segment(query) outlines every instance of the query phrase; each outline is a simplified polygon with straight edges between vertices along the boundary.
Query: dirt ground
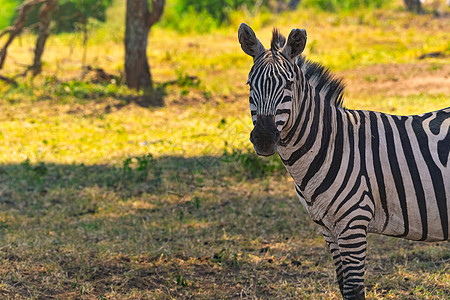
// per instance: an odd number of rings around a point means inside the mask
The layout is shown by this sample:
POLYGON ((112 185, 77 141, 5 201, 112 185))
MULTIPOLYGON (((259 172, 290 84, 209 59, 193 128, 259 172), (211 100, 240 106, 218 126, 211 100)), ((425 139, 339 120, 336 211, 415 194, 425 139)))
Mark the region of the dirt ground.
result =
POLYGON ((386 96, 405 96, 422 93, 435 94, 441 93, 450 95, 450 65, 446 64, 436 64, 425 62, 418 63, 383 65, 376 65, 358 68, 347 71, 339 72, 337 75, 342 78, 346 86, 347 93, 351 95, 368 94, 378 94, 386 96))

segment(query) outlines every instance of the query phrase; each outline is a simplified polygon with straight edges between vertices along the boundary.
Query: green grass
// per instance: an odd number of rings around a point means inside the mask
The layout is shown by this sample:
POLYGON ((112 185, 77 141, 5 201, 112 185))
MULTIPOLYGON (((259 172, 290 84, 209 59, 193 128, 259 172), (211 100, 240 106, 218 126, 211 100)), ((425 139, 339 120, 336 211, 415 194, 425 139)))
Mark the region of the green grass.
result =
MULTIPOLYGON (((158 89, 164 92, 166 107, 147 108, 141 93, 131 91, 121 84, 123 23, 117 17, 90 32, 86 64, 102 68, 116 76, 115 82, 93 83, 91 74, 82 79, 81 61, 83 49, 78 34, 64 34, 51 37, 44 56, 44 74, 36 78, 18 78, 16 87, 0 82, 0 271, 0 299, 168 299, 172 298, 225 299, 233 298, 340 299, 333 264, 318 226, 313 223, 296 197, 293 185, 278 157, 260 158, 255 155, 248 139, 251 128, 246 79, 252 60, 239 49, 236 33, 238 24, 244 20, 257 27, 256 34, 268 46, 273 23, 287 34, 293 26, 307 28, 309 38, 306 55, 331 67, 347 84, 345 106, 349 108, 377 110, 395 114, 414 114, 449 106, 448 73, 449 57, 417 60, 419 54, 438 50, 448 53, 448 18, 435 18, 429 14, 414 16, 399 10, 375 10, 334 14, 307 9, 277 16, 258 15, 247 20, 243 12, 232 13, 232 26, 219 28, 210 34, 180 34, 167 29, 155 28, 150 35, 149 59, 158 89), (190 82, 187 76, 197 76, 199 81, 190 82)), ((444 299, 450 296, 449 243, 423 243, 370 235, 366 280, 368 299, 444 299)), ((11 76, 24 70, 22 64, 30 60, 34 37, 26 35, 13 44, 2 74, 11 76)), ((124 8, 116 4, 107 15, 121 16, 124 8)))

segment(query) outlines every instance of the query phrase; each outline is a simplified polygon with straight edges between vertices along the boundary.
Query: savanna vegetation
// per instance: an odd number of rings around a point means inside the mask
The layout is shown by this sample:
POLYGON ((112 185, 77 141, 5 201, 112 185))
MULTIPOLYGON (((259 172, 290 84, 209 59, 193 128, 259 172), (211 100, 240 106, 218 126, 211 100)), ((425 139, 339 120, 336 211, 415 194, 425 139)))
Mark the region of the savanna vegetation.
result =
MULTIPOLYGON (((152 29, 149 39, 148 54, 156 89, 164 96, 164 107, 149 107, 141 91, 130 90, 123 84, 125 1, 105 1, 105 18, 88 18, 87 40, 77 26, 64 30, 53 27, 43 57, 42 73, 38 76, 18 76, 33 59, 34 36, 31 30, 13 42, 0 75, 14 79, 15 83, 0 82, 0 299, 228 299, 233 298, 340 299, 332 261, 318 227, 311 220, 297 198, 291 181, 278 157, 260 158, 253 153, 248 137, 251 128, 246 77, 253 61, 241 51, 237 38, 237 28, 242 21, 251 24, 266 47, 270 42, 271 30, 275 26, 286 34, 294 27, 305 28, 309 34, 305 56, 327 66, 346 82, 344 105, 349 108, 374 110, 397 114, 415 114, 450 106, 450 13, 443 0, 425 5, 423 14, 413 14, 404 9, 402 1, 302 1, 297 10, 274 13, 265 1, 255 10, 258 1, 204 1, 227 7, 220 16, 212 9, 198 9, 188 0, 167 1, 163 18, 152 29)), ((373 235, 369 239, 366 281, 368 299, 448 299, 450 295, 450 244, 415 242, 373 235)))

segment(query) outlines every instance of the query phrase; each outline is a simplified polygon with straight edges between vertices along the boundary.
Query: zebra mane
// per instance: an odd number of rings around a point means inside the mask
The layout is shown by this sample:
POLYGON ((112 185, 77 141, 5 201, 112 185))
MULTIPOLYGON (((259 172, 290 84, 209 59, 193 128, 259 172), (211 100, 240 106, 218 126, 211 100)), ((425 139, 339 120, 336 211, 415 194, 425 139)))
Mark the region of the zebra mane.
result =
POLYGON ((343 107, 343 93, 345 86, 342 81, 342 79, 336 77, 336 75, 332 74, 329 69, 325 67, 319 63, 308 60, 302 56, 297 57, 297 64, 304 74, 307 81, 311 79, 311 78, 315 78, 315 80, 318 80, 317 87, 321 87, 321 91, 325 88, 328 89, 327 95, 326 99, 327 99, 333 104, 339 107, 343 107))
POLYGON ((286 42, 286 38, 282 35, 278 29, 274 28, 272 34, 273 34, 271 42, 271 49, 270 49, 273 54, 275 54, 275 52, 280 50, 284 46, 286 42))

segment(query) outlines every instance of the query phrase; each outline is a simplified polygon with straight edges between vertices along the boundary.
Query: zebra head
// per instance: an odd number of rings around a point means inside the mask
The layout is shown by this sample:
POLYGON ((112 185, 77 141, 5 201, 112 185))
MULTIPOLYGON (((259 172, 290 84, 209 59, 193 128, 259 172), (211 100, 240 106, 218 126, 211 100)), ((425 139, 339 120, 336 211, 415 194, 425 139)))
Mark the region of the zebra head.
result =
POLYGON ((304 49, 306 42, 306 31, 301 29, 293 29, 290 33, 287 40, 274 28, 270 50, 266 50, 253 31, 247 24, 242 23, 239 28, 238 35, 239 41, 244 52, 253 57, 254 64, 251 69, 247 83, 250 87, 249 99, 252 118, 254 128, 250 135, 250 139, 258 155, 269 156, 275 153, 280 140, 280 134, 288 121, 291 113, 292 103, 292 99, 297 94, 297 66, 295 62, 296 57, 300 55, 304 49))

